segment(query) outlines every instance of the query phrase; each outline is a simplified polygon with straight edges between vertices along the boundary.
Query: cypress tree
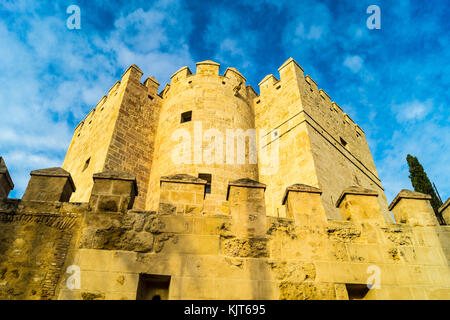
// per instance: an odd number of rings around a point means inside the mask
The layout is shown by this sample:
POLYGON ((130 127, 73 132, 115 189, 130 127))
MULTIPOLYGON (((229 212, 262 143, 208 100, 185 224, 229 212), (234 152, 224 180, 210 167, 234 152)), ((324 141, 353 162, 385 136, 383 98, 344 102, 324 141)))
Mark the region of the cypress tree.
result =
POLYGON ((430 195, 432 198, 430 201, 431 205, 440 224, 442 224, 443 219, 438 213, 438 208, 443 204, 436 195, 431 183, 425 172, 423 167, 420 163, 417 158, 408 154, 406 158, 409 166, 409 170, 410 174, 409 177, 411 181, 413 187, 416 192, 418 192, 430 195))

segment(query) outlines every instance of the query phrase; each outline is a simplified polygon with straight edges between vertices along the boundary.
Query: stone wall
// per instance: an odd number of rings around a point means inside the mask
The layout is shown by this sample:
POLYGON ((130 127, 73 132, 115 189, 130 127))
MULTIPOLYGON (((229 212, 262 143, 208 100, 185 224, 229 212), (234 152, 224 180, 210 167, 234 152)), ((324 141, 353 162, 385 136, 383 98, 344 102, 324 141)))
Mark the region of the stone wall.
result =
POLYGON ((228 211, 217 215, 204 210, 205 181, 189 175, 176 175, 162 178, 160 203, 157 211, 130 210, 136 196, 136 180, 132 175, 121 172, 106 172, 95 175, 89 202, 39 201, 35 198, 47 190, 65 192, 61 179, 71 179, 53 168, 38 171, 46 173, 44 189, 36 192, 32 182, 26 192, 32 200, 0 199, 0 225, 2 229, 0 245, 0 298, 7 299, 134 299, 144 296, 151 299, 155 292, 170 299, 450 299, 450 227, 438 225, 426 195, 402 190, 389 207, 400 224, 385 222, 376 191, 355 187, 344 189, 336 202, 344 220, 328 220, 324 209, 321 189, 303 184, 288 186, 282 197, 287 218, 267 216, 264 193, 268 191, 264 184, 246 178, 229 182, 226 200, 228 211), (67 286, 73 276, 68 267, 79 270, 80 287, 67 286), (367 284, 377 285, 369 290, 367 284))
POLYGON ((0 299, 54 299, 58 283, 61 279, 61 275, 69 247, 74 245, 74 233, 78 230, 79 212, 86 209, 86 204, 61 203, 57 202, 23 201, 12 199, 0 200, 0 226, 1 230, 0 237, 0 299))
MULTIPOLYGON (((231 182, 228 198, 231 214, 207 215, 201 212, 151 211, 129 211, 125 214, 95 213, 87 215, 79 243, 67 264, 78 264, 81 269, 81 289, 75 290, 61 289, 59 299, 135 299, 141 274, 170 277, 168 299, 408 299, 450 299, 450 271, 448 265, 450 254, 450 228, 446 226, 432 226, 385 223, 376 196, 369 192, 351 189, 343 193, 340 208, 351 212, 349 221, 327 221, 324 210, 319 210, 321 190, 300 184, 289 188, 285 196, 290 218, 266 217, 264 213, 264 185, 248 180, 231 182), (367 289, 368 277, 379 272, 379 288, 367 289)), ((178 183, 180 193, 193 189, 185 180, 178 183)), ((177 199, 176 208, 184 200, 177 199)), ((409 200, 403 197, 400 202, 409 200)))

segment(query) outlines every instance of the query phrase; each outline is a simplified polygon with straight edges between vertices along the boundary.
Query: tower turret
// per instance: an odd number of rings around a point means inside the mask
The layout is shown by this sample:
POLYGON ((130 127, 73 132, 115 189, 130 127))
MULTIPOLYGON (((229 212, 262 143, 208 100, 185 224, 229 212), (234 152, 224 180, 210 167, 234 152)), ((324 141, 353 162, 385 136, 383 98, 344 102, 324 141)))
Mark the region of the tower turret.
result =
POLYGON ((194 75, 187 67, 183 67, 172 76, 170 86, 164 90, 162 106, 159 121, 159 127, 155 147, 155 159, 152 166, 147 204, 147 208, 152 209, 157 208, 159 195, 160 177, 175 174, 187 174, 207 180, 205 200, 205 211, 212 211, 226 201, 227 186, 229 181, 244 178, 257 179, 256 138, 252 100, 255 93, 245 85, 246 80, 235 68, 228 68, 223 76, 219 74, 219 64, 210 60, 197 63, 197 70, 194 75), (250 147, 253 142, 254 148, 250 147))

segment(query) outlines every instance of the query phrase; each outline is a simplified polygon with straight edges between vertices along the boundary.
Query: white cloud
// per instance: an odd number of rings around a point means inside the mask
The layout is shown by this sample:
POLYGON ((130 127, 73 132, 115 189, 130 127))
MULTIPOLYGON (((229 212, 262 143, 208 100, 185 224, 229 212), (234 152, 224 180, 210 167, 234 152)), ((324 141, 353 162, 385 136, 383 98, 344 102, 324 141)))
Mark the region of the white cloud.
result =
POLYGON ((344 61, 343 64, 345 66, 350 69, 353 73, 356 73, 360 71, 363 65, 363 60, 360 56, 356 55, 352 55, 354 56, 347 56, 344 61))
POLYGON ((181 66, 192 61, 186 40, 191 29, 189 14, 181 5, 181 1, 159 1, 147 10, 140 9, 124 14, 118 13, 113 29, 101 34, 89 34, 89 29, 69 30, 65 27, 65 15, 56 15, 54 9, 65 12, 65 6, 55 3, 38 3, 27 1, 7 2, 5 8, 12 13, 2 16, 0 23, 0 46, 5 49, 0 50, 0 119, 0 154, 4 157, 16 187, 12 195, 19 198, 25 189, 31 170, 61 165, 72 136, 75 125, 84 118, 117 79, 116 74, 120 74, 131 64, 136 64, 145 72, 144 76, 153 75, 162 83, 168 80, 170 75, 181 66), (47 16, 43 16, 41 12, 46 12, 47 16))
POLYGON ((241 18, 237 12, 219 7, 213 10, 214 19, 207 25, 205 32, 205 41, 208 46, 214 49, 214 55, 212 59, 224 66, 229 67, 234 67, 242 72, 246 69, 251 71, 251 57, 259 53, 261 49, 260 36, 257 30, 246 29, 246 31, 242 33, 242 26, 239 22, 241 18))
POLYGON ((392 105, 392 111, 396 114, 396 118, 400 123, 411 122, 422 120, 433 110, 433 100, 429 99, 425 101, 414 100, 399 104, 392 105))

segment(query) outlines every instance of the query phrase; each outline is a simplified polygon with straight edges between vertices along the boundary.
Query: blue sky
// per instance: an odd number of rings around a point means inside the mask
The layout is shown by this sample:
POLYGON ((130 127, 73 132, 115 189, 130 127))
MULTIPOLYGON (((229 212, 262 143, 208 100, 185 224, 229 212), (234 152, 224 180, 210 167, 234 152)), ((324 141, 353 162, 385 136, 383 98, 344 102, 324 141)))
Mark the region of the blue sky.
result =
POLYGON ((373 0, 307 1, 260 0, 218 1, 169 0, 157 1, 11 1, 0 1, 0 154, 4 157, 16 186, 10 196, 19 198, 26 187, 31 170, 61 165, 75 127, 95 105, 130 64, 136 63, 144 72, 144 77, 154 75, 163 87, 173 72, 186 65, 195 71, 195 62, 210 59, 220 62, 222 72, 228 67, 236 67, 257 91, 260 79, 271 72, 277 76, 277 69, 287 58, 293 57, 316 82, 364 129, 389 201, 403 188, 411 189, 405 157, 409 153, 418 157, 430 178, 437 186, 444 201, 450 194, 450 111, 450 65, 450 7, 448 1, 377 1, 373 0), (81 30, 66 29, 67 6, 77 4, 81 10, 81 30), (366 8, 373 3, 381 8, 381 30, 368 30, 366 8))

